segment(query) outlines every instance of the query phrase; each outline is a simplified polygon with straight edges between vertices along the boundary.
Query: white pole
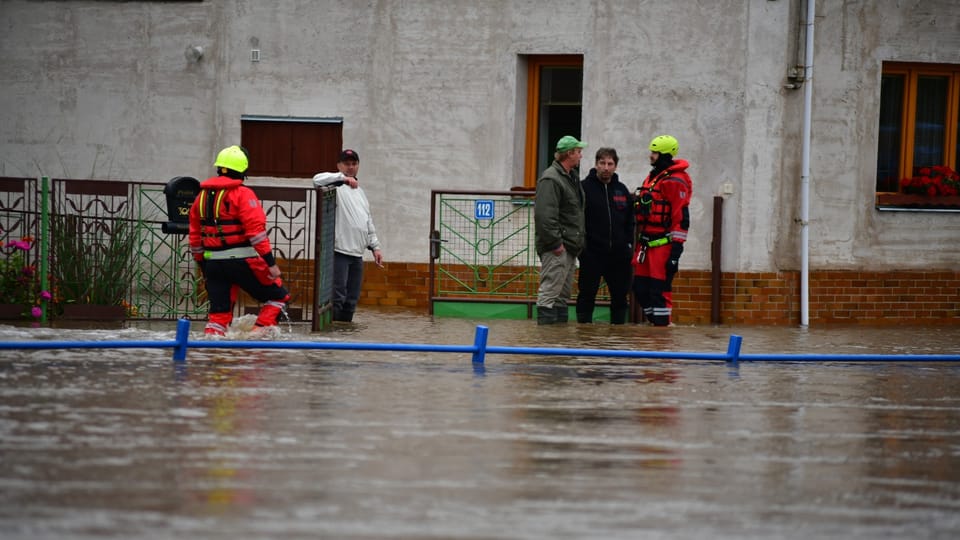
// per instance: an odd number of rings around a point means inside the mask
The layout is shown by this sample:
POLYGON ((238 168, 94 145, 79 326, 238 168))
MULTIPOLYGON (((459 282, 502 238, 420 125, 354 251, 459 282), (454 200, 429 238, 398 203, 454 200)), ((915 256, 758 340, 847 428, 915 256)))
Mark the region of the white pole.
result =
POLYGON ((807 0, 805 28, 804 79, 804 102, 802 136, 801 193, 800 223, 801 227, 801 280, 800 284, 801 304, 801 310, 800 325, 806 327, 809 323, 809 229, 810 163, 811 128, 812 105, 813 57, 815 6, 816 0, 807 0))

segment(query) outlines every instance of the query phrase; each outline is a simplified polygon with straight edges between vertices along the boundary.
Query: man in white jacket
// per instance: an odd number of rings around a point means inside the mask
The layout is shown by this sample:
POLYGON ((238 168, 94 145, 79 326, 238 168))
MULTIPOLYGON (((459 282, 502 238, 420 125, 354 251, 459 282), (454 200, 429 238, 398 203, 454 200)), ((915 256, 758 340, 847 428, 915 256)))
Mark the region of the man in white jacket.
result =
POLYGON ((380 243, 377 236, 368 201, 356 178, 359 167, 359 156, 354 150, 346 149, 340 153, 337 164, 338 173, 318 173, 313 178, 313 182, 316 187, 337 186, 337 206, 334 251, 333 294, 333 320, 347 322, 352 320, 360 295, 363 273, 363 254, 366 249, 372 250, 374 261, 378 267, 384 267, 380 243))

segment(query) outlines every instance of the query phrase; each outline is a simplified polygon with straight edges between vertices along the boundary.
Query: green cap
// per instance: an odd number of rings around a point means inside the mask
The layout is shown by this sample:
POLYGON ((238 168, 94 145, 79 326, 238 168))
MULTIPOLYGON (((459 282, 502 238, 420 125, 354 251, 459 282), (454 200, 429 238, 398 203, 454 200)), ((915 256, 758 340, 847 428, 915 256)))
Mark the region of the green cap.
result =
POLYGON ((561 138, 558 142, 556 146, 556 152, 565 152, 571 150, 575 148, 585 148, 587 144, 578 140, 572 136, 568 135, 561 138))

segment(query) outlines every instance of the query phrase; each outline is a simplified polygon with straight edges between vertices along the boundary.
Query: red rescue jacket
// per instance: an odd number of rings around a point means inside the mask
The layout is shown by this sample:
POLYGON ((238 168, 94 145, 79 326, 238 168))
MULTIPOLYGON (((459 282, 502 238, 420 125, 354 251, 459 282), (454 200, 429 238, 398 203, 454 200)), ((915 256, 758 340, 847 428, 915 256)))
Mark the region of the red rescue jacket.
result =
POLYGON ((189 242, 192 255, 198 260, 202 259, 204 251, 220 251, 237 247, 252 246, 261 257, 271 254, 271 245, 266 232, 266 217, 260 201, 253 190, 243 185, 242 180, 220 176, 207 179, 200 184, 201 190, 190 209, 189 242))
POLYGON ((638 238, 643 237, 654 239, 669 235, 671 242, 685 242, 689 226, 689 204, 692 197, 692 182, 686 170, 690 166, 686 160, 676 159, 673 164, 652 179, 649 174, 635 194, 636 220, 636 229, 638 238), (645 198, 651 202, 646 205, 641 201, 645 198))

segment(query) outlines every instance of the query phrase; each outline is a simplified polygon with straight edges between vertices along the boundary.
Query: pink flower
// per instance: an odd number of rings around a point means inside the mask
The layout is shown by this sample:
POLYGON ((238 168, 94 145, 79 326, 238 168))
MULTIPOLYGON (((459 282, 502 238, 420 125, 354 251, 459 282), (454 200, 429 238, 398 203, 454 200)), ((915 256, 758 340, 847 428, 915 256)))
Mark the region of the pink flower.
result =
POLYGON ((38 306, 34 306, 31 310, 31 315, 35 318, 39 319, 42 315, 42 309, 38 306))
POLYGON ((40 298, 45 301, 47 301, 51 300, 52 296, 50 292, 45 290, 44 290, 39 293, 40 298))

